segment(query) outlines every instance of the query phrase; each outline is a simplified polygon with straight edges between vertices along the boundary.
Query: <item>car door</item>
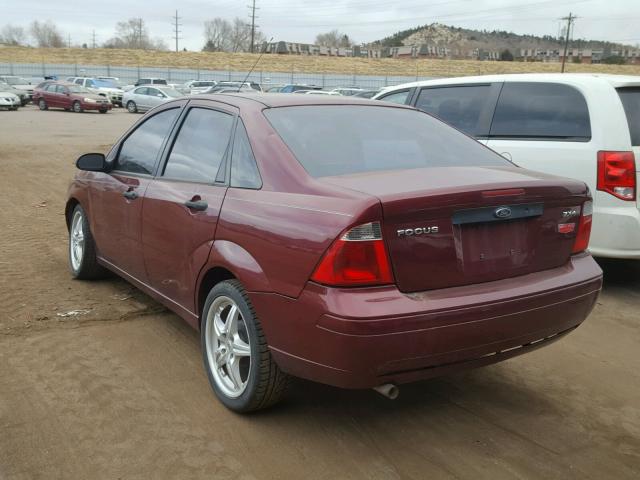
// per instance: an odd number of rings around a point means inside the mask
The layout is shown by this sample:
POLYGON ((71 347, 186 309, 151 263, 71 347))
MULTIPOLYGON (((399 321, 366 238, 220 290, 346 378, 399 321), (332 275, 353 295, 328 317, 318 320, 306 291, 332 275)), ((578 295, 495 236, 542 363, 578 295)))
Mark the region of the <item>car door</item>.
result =
POLYGON ((54 84, 50 84, 45 86, 43 90, 42 95, 47 105, 51 107, 55 108, 59 106, 57 90, 58 85, 54 84))
POLYGON ((589 112, 585 98, 575 87, 562 84, 542 82, 506 82, 502 88, 495 111, 489 134, 488 146, 520 166, 529 169, 582 180, 594 189, 596 183, 595 154, 591 143, 591 129, 589 112))
POLYGON ((475 138, 482 143, 487 144, 487 139, 496 102, 500 91, 501 83, 479 83, 475 84, 426 86, 419 89, 413 97, 410 103, 415 107, 432 115, 467 134, 475 138))
POLYGON ((166 162, 149 186, 145 195, 143 213, 142 241, 145 265, 150 286, 189 312, 195 312, 195 284, 200 270, 207 260, 214 238, 221 207, 226 193, 225 168, 231 135, 237 112, 228 107, 205 101, 190 103, 173 138, 167 147, 166 162))
POLYGON ((136 87, 132 93, 131 98, 137 106, 138 110, 142 111, 146 108, 149 108, 145 104, 146 95, 147 91, 147 87, 136 87))
POLYGON ((149 86, 147 99, 148 103, 150 109, 161 104, 165 102, 166 98, 165 94, 160 91, 159 89, 150 87, 149 86))
POLYGON ((72 100, 69 89, 65 86, 59 84, 56 89, 56 106, 61 108, 70 109, 72 106, 73 101, 72 100))
POLYGON ((90 184, 92 230, 98 249, 100 257, 138 281, 146 282, 146 275, 141 247, 142 215, 143 198, 146 190, 156 172, 162 150, 181 112, 184 102, 177 102, 149 117, 145 117, 128 132, 124 138, 112 150, 107 159, 113 166, 109 173, 98 175, 90 184))

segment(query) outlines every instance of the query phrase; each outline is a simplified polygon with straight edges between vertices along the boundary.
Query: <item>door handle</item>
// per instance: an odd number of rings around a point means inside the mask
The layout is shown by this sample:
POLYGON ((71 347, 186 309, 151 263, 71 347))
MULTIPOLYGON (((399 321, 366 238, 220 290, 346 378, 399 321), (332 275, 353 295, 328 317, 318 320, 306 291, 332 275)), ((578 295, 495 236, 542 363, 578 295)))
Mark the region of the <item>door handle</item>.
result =
POLYGON ((183 203, 188 208, 192 210, 203 211, 207 209, 208 208, 208 204, 206 201, 202 200, 190 200, 183 203))
POLYGON ((138 198, 138 195, 135 190, 127 190, 129 191, 125 191, 123 194, 124 197, 130 200, 134 200, 138 198))

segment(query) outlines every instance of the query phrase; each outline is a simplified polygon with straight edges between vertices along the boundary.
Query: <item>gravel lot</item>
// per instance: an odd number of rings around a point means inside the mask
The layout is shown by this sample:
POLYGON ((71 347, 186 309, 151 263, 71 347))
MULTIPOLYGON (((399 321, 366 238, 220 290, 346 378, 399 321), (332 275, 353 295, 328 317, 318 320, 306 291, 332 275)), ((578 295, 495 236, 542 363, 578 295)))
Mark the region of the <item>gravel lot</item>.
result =
POLYGON ((492 367, 402 387, 400 399, 390 402, 372 391, 345 391, 297 380, 285 402, 270 411, 243 417, 230 413, 214 399, 201 366, 198 334, 170 312, 118 278, 92 283, 72 281, 67 269, 66 232, 63 213, 66 189, 78 154, 104 150, 138 117, 117 109, 106 115, 44 111, 27 107, 17 112, 1 112, 0 147, 0 376, 0 479, 73 479, 194 478, 417 479, 434 478, 499 479, 521 478, 640 479, 640 262, 602 262, 606 286, 595 311, 583 326, 560 342, 543 349, 492 367), (78 316, 59 316, 73 310, 82 310, 78 316))

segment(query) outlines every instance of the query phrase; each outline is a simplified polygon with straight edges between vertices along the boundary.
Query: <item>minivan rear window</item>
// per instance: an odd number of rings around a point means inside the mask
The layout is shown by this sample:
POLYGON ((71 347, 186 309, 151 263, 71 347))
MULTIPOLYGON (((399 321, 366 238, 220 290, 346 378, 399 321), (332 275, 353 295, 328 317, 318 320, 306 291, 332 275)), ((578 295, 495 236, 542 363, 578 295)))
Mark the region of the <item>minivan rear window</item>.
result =
POLYGON ((585 98, 579 91, 568 85, 549 83, 517 82, 507 82, 503 86, 494 115, 490 133, 491 137, 512 139, 537 140, 590 141, 591 133, 589 113, 585 98))
POLYGON ((349 105, 316 105, 312 106, 293 106, 267 109, 264 113, 277 132, 309 174, 315 177, 333 176, 387 170, 400 170, 430 167, 455 166, 507 166, 509 162, 479 143, 427 114, 416 110, 394 107, 349 105))
POLYGON ((634 87, 630 88, 622 88, 618 89, 618 93, 622 102, 626 115, 631 137, 632 146, 640 146, 640 87, 634 87))

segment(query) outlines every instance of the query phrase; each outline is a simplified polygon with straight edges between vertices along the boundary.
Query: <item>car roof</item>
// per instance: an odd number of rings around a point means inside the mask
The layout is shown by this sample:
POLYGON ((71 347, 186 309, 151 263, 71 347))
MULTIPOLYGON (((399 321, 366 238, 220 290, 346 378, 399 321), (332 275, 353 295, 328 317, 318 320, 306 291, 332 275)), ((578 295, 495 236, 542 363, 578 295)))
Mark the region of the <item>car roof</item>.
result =
POLYGON ((565 83, 575 85, 582 85, 587 86, 593 82, 598 82, 605 81, 616 87, 636 85, 640 85, 640 76, 607 74, 593 73, 530 73, 528 74, 503 74, 491 75, 441 78, 412 82, 385 88, 380 93, 386 93, 400 89, 425 86, 501 82, 544 82, 565 83))
POLYGON ((197 99, 204 99, 220 101, 239 107, 253 105, 260 108, 264 107, 273 108, 293 106, 318 105, 368 105, 389 107, 412 108, 403 105, 380 102, 362 98, 356 98, 334 95, 301 95, 274 93, 249 92, 242 92, 238 93, 226 93, 204 94, 191 96, 188 98, 197 99))

